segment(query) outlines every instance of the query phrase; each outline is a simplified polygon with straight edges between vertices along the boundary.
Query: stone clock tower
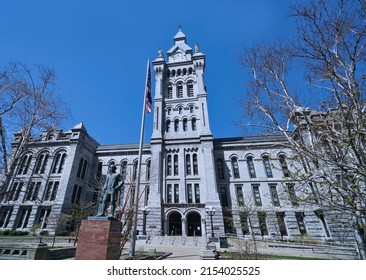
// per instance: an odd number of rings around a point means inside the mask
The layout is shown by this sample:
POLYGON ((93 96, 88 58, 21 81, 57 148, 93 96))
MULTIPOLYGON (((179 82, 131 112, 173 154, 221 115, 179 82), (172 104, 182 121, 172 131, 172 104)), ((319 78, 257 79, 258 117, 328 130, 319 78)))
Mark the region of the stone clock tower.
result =
POLYGON ((216 183, 213 155, 213 137, 210 129, 207 102, 207 94, 204 80, 205 62, 205 55, 201 53, 198 44, 194 45, 194 50, 187 44, 186 37, 180 29, 174 38, 174 44, 168 52, 166 60, 160 50, 157 58, 153 62, 155 77, 154 118, 151 142, 151 169, 149 204, 150 213, 147 220, 147 230, 151 231, 155 228, 164 235, 203 236, 212 232, 210 218, 206 213, 206 208, 214 206, 216 212, 213 218, 213 222, 215 234, 224 233, 224 228, 221 208, 216 183))

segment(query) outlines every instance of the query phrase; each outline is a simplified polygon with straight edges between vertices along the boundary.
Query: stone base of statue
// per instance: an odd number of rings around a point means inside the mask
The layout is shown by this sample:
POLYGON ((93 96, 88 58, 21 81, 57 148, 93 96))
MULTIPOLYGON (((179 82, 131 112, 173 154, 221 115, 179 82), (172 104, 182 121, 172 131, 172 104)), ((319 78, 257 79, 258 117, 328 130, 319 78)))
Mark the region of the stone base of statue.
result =
POLYGON ((100 217, 97 216, 93 217, 88 217, 88 220, 83 220, 81 224, 79 234, 75 257, 78 260, 118 260, 120 256, 121 228, 121 222, 111 217, 100 217))

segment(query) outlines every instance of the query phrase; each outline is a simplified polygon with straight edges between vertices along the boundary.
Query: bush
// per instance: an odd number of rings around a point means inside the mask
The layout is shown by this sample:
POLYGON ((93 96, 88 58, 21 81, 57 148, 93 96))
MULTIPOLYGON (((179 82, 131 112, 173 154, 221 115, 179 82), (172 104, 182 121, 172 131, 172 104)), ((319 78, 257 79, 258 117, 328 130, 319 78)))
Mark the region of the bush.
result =
POLYGON ((49 236, 49 231, 47 230, 43 230, 38 234, 41 236, 49 236))

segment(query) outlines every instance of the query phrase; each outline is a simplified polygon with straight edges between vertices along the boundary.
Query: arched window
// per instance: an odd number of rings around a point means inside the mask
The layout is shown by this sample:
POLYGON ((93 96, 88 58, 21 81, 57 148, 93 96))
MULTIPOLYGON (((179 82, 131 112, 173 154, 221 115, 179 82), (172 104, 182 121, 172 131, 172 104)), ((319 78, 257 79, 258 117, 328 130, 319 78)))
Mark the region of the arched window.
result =
POLYGON ((37 160, 35 171, 35 174, 44 174, 47 164, 49 156, 49 154, 47 153, 44 153, 40 154, 37 160))
POLYGON ((98 167, 96 177, 97 180, 99 180, 103 177, 102 176, 103 162, 99 162, 98 165, 98 167))
POLYGON ((168 87, 167 99, 172 99, 173 97, 173 88, 171 84, 169 84, 168 87))
POLYGON ((166 131, 167 133, 170 132, 170 127, 171 121, 170 120, 166 120, 166 131))
POLYGON ((181 82, 177 84, 177 90, 176 95, 177 93, 177 98, 183 98, 183 85, 181 82))
POLYGON ((174 176, 177 176, 178 174, 179 167, 178 160, 178 155, 174 155, 174 176))
POLYGON ((120 171, 122 178, 126 178, 127 172, 127 165, 128 165, 127 161, 123 161, 121 164, 121 171, 120 171))
POLYGON ((151 169, 151 162, 149 159, 146 163, 146 181, 150 181, 151 169))
POLYGON ((27 174, 28 171, 31 163, 32 157, 32 155, 31 154, 27 154, 25 155, 24 155, 21 161, 21 163, 18 171, 18 175, 23 175, 27 174))
POLYGON ((177 118, 174 122, 174 131, 177 132, 179 131, 179 121, 177 118))
POLYGON ((62 173, 67 156, 66 151, 59 151, 56 155, 54 161, 52 171, 53 174, 58 174, 62 173))
POLYGON ((194 95, 193 83, 192 81, 188 81, 187 86, 187 93, 188 97, 193 97, 194 95))
POLYGON ((183 131, 187 131, 188 127, 188 121, 185 117, 183 120, 183 131))
POLYGON ((192 113, 194 112, 194 106, 190 106, 189 109, 191 114, 192 113))
POLYGON ((196 131, 197 127, 196 126, 196 119, 194 118, 192 118, 191 123, 192 131, 196 131))
POLYGON ((186 154, 186 175, 191 175, 191 156, 190 154, 186 154))
POLYGON ((138 160, 135 160, 133 164, 133 181, 135 181, 137 177, 138 162, 138 160))
POLYGON ((78 168, 77 175, 76 175, 78 178, 85 179, 85 176, 87 168, 88 163, 87 160, 82 157, 81 158, 79 162, 79 166, 78 168))
POLYGON ((167 157, 167 163, 166 161, 167 167, 167 176, 171 176, 172 174, 172 157, 173 156, 169 155, 167 157))
POLYGON ((81 174, 81 179, 85 179, 87 169, 88 163, 88 162, 85 158, 84 162, 81 174))
POLYGON ((250 178, 256 178, 255 166, 254 165, 253 157, 249 156, 247 158, 247 162, 248 170, 250 178))
POLYGON ((197 154, 193 154, 192 159, 193 157, 193 175, 198 175, 198 163, 197 154))
POLYGON ((264 156, 262 157, 265 170, 266 174, 268 178, 272 178, 273 176, 270 164, 270 161, 268 156, 264 156))
POLYGON ((238 159, 237 157, 233 157, 231 160, 233 173, 235 179, 236 178, 240 178, 239 168, 238 163, 238 159))
POLYGON ((285 177, 289 177, 290 175, 289 169, 288 168, 286 159, 285 155, 280 155, 279 158, 280 163, 284 176, 285 177))

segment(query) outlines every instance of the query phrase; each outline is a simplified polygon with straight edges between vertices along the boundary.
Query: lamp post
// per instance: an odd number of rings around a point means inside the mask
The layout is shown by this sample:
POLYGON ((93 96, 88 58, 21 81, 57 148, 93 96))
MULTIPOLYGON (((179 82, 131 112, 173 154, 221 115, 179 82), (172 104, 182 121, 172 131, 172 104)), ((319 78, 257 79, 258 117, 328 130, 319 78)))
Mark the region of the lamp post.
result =
POLYGON ((206 208, 206 212, 210 217, 211 222, 211 226, 212 232, 211 237, 214 237, 213 219, 213 217, 215 214, 215 208, 213 207, 208 207, 210 208, 206 208))
POLYGON ((146 223, 147 215, 149 214, 150 210, 146 205, 142 211, 143 213, 143 235, 146 235, 146 223))

